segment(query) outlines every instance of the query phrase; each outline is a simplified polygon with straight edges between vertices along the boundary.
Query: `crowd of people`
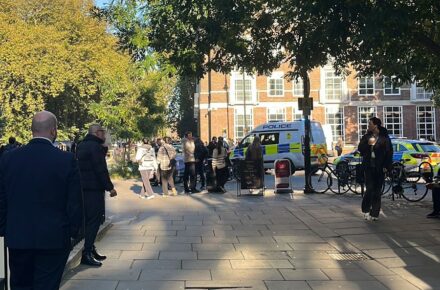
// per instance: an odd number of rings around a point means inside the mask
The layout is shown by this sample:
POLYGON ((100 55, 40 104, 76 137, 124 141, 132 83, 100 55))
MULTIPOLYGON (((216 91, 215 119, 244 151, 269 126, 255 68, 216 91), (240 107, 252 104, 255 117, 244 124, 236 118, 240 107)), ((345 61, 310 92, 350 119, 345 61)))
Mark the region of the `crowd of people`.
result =
MULTIPOLYGON (((198 193, 206 189, 212 192, 226 192, 225 185, 229 176, 229 166, 231 165, 229 159, 230 147, 223 137, 213 137, 211 141, 206 145, 200 138, 193 137, 192 132, 188 131, 181 141, 184 169, 183 180, 184 194, 198 193)), ((176 148, 172 145, 173 141, 169 136, 151 141, 144 139, 142 145, 138 147, 135 158, 139 165, 139 169, 142 180, 141 198, 150 199, 154 198, 156 195, 151 185, 151 180, 154 180, 152 185, 162 185, 162 197, 174 196, 178 195, 174 182, 174 177, 177 172, 176 148)))

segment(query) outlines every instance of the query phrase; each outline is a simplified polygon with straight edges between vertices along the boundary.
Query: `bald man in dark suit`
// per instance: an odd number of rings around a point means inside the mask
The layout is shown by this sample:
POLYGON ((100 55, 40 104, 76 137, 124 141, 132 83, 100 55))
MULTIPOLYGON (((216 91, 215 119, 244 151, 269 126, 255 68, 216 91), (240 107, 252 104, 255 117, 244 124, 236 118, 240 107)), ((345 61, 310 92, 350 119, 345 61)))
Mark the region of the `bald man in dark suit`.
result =
POLYGON ((33 139, 26 145, 3 156, 0 162, 0 235, 5 237, 5 243, 9 250, 10 284, 12 290, 52 290, 59 289, 60 282, 71 247, 71 239, 76 236, 83 222, 80 176, 76 160, 72 153, 64 152, 53 146, 57 133, 57 119, 51 112, 43 111, 36 114, 32 121, 32 129, 33 139))

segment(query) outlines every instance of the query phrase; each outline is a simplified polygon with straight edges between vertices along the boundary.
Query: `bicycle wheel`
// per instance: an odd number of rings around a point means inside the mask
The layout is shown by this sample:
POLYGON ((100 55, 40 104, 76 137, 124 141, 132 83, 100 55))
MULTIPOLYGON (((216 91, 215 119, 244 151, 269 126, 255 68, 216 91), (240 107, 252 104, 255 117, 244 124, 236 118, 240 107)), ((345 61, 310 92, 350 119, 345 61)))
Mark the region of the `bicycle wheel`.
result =
POLYGON ((416 202, 422 200, 426 196, 428 192, 428 188, 426 187, 426 183, 432 182, 433 178, 433 170, 431 165, 427 162, 423 162, 418 166, 419 176, 417 182, 411 182, 412 178, 406 178, 406 182, 402 182, 402 189, 401 196, 405 199, 411 202, 416 202))
POLYGON ((308 179, 310 184, 316 193, 325 193, 329 189, 328 185, 329 181, 328 180, 330 177, 329 173, 324 169, 317 168, 309 174, 308 179))
POLYGON ((385 177, 384 182, 382 186, 382 195, 384 195, 388 193, 392 187, 392 178, 389 173, 385 177))
POLYGON ((425 161, 421 163, 418 168, 421 178, 427 183, 433 182, 434 176, 434 171, 432 165, 428 162, 425 161))
POLYGON ((363 195, 365 191, 365 185, 362 183, 357 182, 356 177, 357 176, 352 176, 349 181, 348 184, 349 190, 354 193, 363 196, 363 195))
POLYGON ((408 183, 408 182, 402 184, 402 191, 400 194, 402 197, 408 201, 412 202, 416 202, 421 200, 426 196, 428 192, 428 188, 426 187, 426 183, 408 183))
POLYGON ((329 175, 328 182, 328 186, 331 192, 335 193, 336 194, 343 194, 349 191, 348 183, 345 179, 341 178, 339 178, 336 172, 332 170, 331 170, 329 175))

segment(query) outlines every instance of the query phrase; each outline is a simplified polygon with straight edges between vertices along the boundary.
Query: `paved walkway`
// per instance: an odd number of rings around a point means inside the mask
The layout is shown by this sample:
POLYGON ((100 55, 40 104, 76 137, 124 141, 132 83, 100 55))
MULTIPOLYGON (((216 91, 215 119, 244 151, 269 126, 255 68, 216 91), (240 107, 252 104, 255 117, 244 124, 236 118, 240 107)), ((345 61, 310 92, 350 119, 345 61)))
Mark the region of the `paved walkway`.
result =
POLYGON ((233 184, 228 185, 229 192, 225 195, 200 193, 195 195, 147 200, 139 199, 133 192, 140 192, 140 182, 132 180, 115 182, 120 196, 106 201, 108 214, 114 225, 96 246, 109 257, 100 269, 80 266, 67 273, 61 290, 119 290, 250 289, 254 290, 321 289, 440 289, 440 220, 429 220, 424 217, 430 211, 429 203, 408 204, 404 201, 386 201, 379 222, 363 221, 360 212, 360 196, 306 195, 296 190, 292 201, 288 195, 275 195, 271 193, 264 197, 246 197, 236 198, 233 184))

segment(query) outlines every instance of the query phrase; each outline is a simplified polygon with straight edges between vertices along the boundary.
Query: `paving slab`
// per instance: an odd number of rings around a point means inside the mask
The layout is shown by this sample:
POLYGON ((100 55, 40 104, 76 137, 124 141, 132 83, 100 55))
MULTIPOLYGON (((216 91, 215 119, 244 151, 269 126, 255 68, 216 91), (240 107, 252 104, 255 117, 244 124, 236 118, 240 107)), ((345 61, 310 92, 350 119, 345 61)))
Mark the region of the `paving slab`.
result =
POLYGON ((182 280, 181 282, 175 281, 121 281, 116 289, 117 290, 185 290, 185 284, 182 280))
POLYGON ((231 264, 231 262, 236 260, 224 260, 217 259, 213 260, 183 260, 182 263, 182 269, 195 270, 202 270, 221 269, 232 269, 231 264))
POLYGON ((202 281, 186 281, 186 287, 190 289, 217 289, 250 290, 268 290, 263 281, 255 280, 251 280, 241 279, 235 280, 227 279, 229 280, 224 280, 202 281))
POLYGON ((286 268, 289 269, 293 269, 294 267, 290 261, 286 259, 287 260, 230 260, 233 269, 282 269, 286 268))
POLYGON ((308 281, 308 283, 313 290, 324 290, 333 289, 356 290, 372 290, 370 289, 379 290, 384 290, 388 289, 384 285, 377 281, 354 281, 356 282, 350 281, 324 281, 326 282, 318 281, 308 281))
POLYGON ((285 280, 299 280, 303 281, 305 280, 309 281, 324 280, 330 280, 328 276, 322 271, 319 269, 281 269, 279 270, 285 280))
POLYGON ((150 269, 146 270, 143 270, 139 278, 140 281, 144 281, 148 280, 149 281, 153 280, 168 281, 173 281, 204 280, 211 280, 211 274, 209 270, 184 270, 162 269, 150 269))
POLYGON ((137 259, 139 260, 134 260, 131 268, 136 269, 148 269, 152 270, 157 269, 173 269, 177 270, 182 268, 182 262, 179 260, 147 260, 137 259))
POLYGON ((115 290, 118 284, 118 281, 114 281, 96 280, 93 281, 89 280, 69 280, 67 281, 62 281, 61 285, 60 290, 115 290))
POLYGON ((210 271, 212 275, 212 280, 239 280, 245 278, 249 280, 283 280, 283 278, 278 270, 274 269, 235 269, 231 270, 225 269, 214 269, 210 271))
POLYGON ((267 287, 268 290, 311 290, 311 288, 306 282, 302 281, 266 281, 265 283, 267 287))

